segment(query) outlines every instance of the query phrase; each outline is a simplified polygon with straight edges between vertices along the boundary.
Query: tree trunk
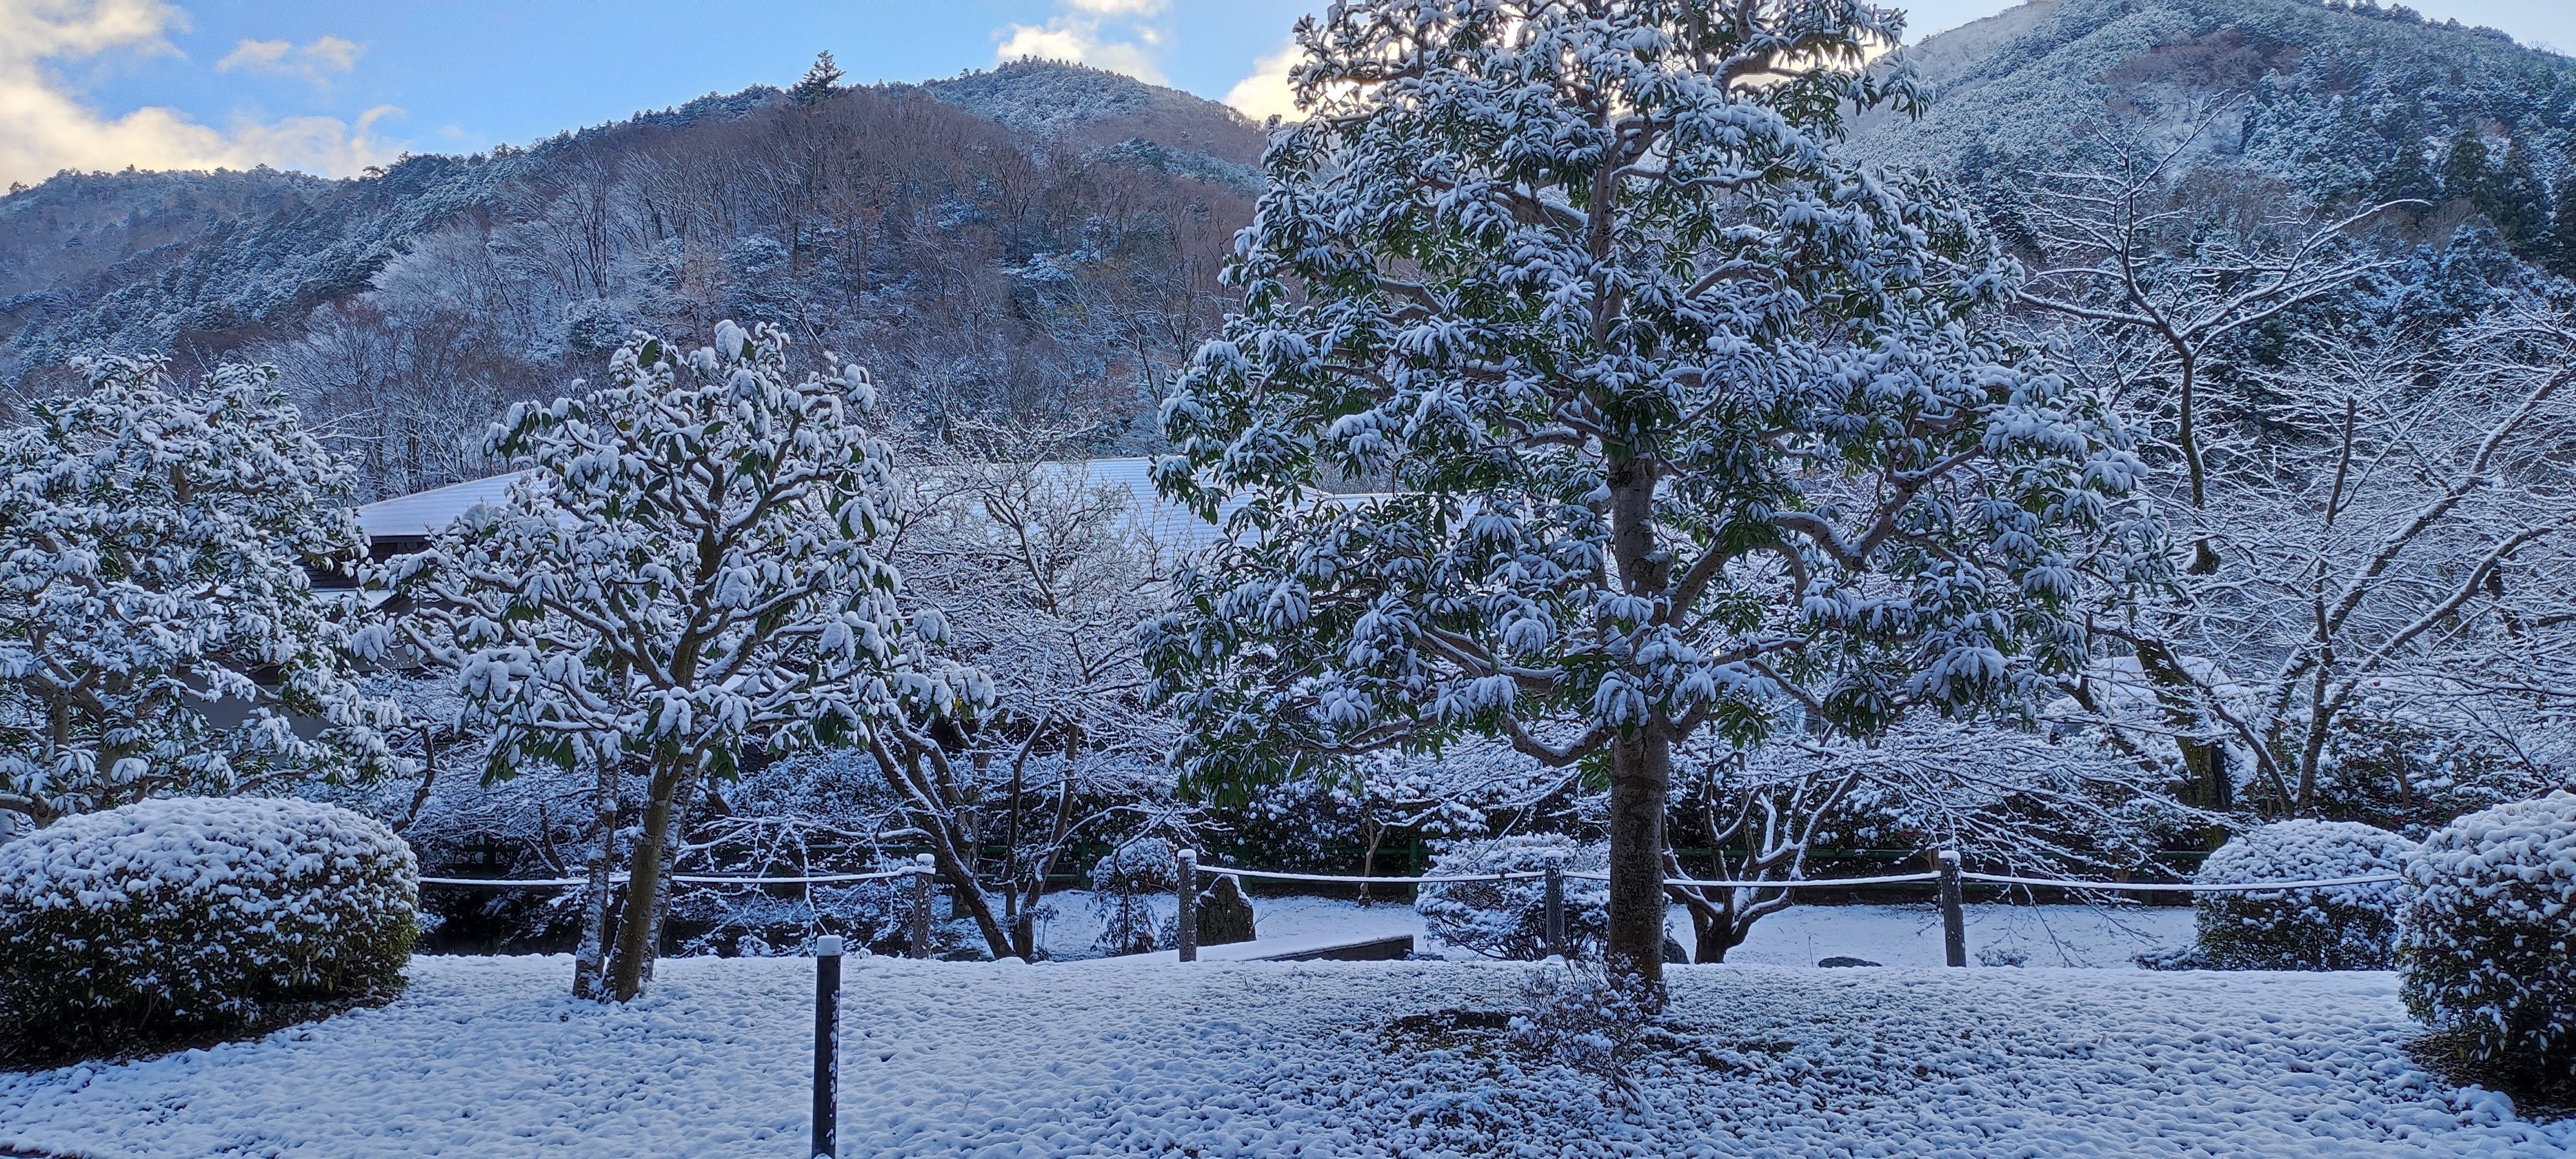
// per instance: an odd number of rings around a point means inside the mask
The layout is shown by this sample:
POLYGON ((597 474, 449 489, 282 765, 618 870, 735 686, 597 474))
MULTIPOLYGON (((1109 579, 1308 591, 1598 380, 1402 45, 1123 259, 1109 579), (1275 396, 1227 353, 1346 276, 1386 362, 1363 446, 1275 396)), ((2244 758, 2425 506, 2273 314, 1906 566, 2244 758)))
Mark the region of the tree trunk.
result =
POLYGON ((646 976, 646 960, 659 949, 650 940, 657 931, 655 919, 663 891, 664 851, 669 838, 675 796, 681 778, 679 766, 684 758, 657 755, 650 780, 642 834, 629 856, 630 879, 617 931, 616 952, 610 970, 610 997, 622 1003, 640 995, 646 976))
POLYGON ((1649 728, 1613 743, 1608 820, 1610 843, 1606 958, 1612 969, 1636 977, 1653 993, 1660 994, 1666 909, 1664 824, 1670 771, 1670 740, 1660 730, 1649 728))
POLYGON ((603 998, 604 959, 610 935, 615 893, 612 880, 619 808, 619 763, 614 757, 601 759, 594 801, 596 829, 600 838, 588 865, 588 910, 575 960, 574 997, 593 1001, 603 998))
MULTIPOLYGON (((663 843, 659 863, 657 899, 642 943, 652 950, 641 959, 641 983, 649 984, 653 977, 673 892, 670 885, 678 854, 684 842, 684 833, 677 833, 663 843)), ((695 806, 705 775, 702 771, 694 771, 681 779, 674 796, 673 815, 676 823, 684 826, 695 806)))

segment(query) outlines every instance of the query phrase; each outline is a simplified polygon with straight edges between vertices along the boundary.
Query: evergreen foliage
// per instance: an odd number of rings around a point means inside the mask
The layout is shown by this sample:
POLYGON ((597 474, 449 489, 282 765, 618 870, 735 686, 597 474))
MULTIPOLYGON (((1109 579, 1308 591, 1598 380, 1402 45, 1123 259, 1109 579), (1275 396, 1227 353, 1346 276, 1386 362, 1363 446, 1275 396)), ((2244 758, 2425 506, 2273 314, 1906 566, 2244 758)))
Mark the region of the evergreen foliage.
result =
POLYGON ((2429 837, 2407 871, 2416 895, 2403 912, 2400 948, 2403 999, 2416 1017, 2465 1036, 2471 1058, 2502 1061, 2531 1074, 2576 1074, 2576 794, 2562 790, 2536 800, 2501 805, 2460 819, 2429 837))
POLYGON ((816 59, 799 81, 786 92, 791 103, 800 106, 811 106, 829 98, 839 92, 839 83, 844 74, 838 67, 829 50, 818 52, 816 59))
POLYGON ((1158 484, 1211 515, 1231 500, 1233 540, 1176 580, 1178 610, 1143 628, 1162 692, 1194 725, 1179 757, 1198 785, 1259 783, 1306 756, 1497 735, 1546 765, 1585 765, 1610 786, 1611 959, 1652 979, 1663 956, 1664 815, 1674 745, 1704 730, 1749 745, 1795 704, 1817 724, 1870 732, 1920 706, 1959 710, 2028 689, 2038 673, 2079 662, 2083 635, 2071 603, 2093 534, 2115 523, 2137 465, 2085 396, 2029 366, 1992 324, 2012 268, 1936 190, 1866 176, 1836 153, 1845 108, 1906 107, 1915 92, 1859 68, 1869 48, 1895 36, 1876 9, 1850 3, 1649 2, 1585 16, 1553 4, 1381 1, 1300 24, 1296 86, 1310 118, 1272 138, 1265 197, 1227 278, 1245 291, 1243 310, 1194 358, 1162 412, 1177 454, 1158 463, 1158 484), (1327 473, 1387 482, 1380 498, 1318 504, 1307 497, 1327 473))
POLYGON ((157 357, 85 362, 88 390, 35 405, 32 425, 0 431, 0 808, 39 822, 175 792, 228 793, 274 774, 363 781, 396 768, 383 733, 399 718, 392 704, 360 693, 347 669, 345 628, 313 591, 307 567, 342 571, 357 563, 365 543, 343 498, 350 471, 303 427, 271 367, 226 365, 191 387, 171 383, 157 357))
POLYGON ((400 987, 415 935, 418 867, 410 848, 384 825, 344 809, 297 800, 158 799, 69 819, 0 849, 0 1025, 35 1040, 54 1039, 69 1047, 134 1035, 238 1025, 278 1002, 386 993, 400 987))

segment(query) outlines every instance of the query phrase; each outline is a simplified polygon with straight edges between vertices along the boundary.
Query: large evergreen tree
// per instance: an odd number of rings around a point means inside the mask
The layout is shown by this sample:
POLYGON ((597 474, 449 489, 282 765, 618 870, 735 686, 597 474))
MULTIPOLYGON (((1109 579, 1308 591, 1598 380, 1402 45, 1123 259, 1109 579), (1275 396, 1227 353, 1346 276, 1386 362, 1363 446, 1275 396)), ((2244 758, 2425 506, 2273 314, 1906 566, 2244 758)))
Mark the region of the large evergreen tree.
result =
POLYGON ((2445 154, 2442 172, 2442 192, 2449 198, 2478 198, 2485 189, 2489 180, 2489 153, 2476 126, 2470 123, 2457 130, 2445 154))
POLYGON ((2482 190, 2478 205, 2518 256, 2537 260, 2546 248, 2549 223, 2548 191, 2538 173, 2531 149, 2523 137, 2517 136, 2509 145, 2504 158, 2482 190))
POLYGON ((2013 272, 1963 214, 1916 186, 1856 171, 1834 153, 1851 110, 1913 104, 1911 87, 1861 68, 1869 50, 1897 40, 1894 14, 1851 0, 1367 0, 1300 23, 1294 84, 1308 119, 1276 136, 1264 163, 1270 185, 1228 275, 1245 297, 1222 338, 1203 346, 1165 406, 1160 485, 1212 515, 1231 497, 1232 543, 1177 579, 1177 610, 1143 628, 1160 689, 1193 719, 1184 770, 1203 785, 1271 777, 1311 756, 1494 734, 1547 765, 1577 765, 1608 781, 1611 858, 1609 957, 1631 977, 1660 980, 1667 863, 1663 824, 1677 747, 1707 730, 1748 745, 1792 713, 1816 726, 1868 731, 1920 704, 1955 708, 2023 689, 2038 669, 2080 660, 2077 538, 2102 522, 2139 468, 2058 379, 2026 369, 1991 324, 2013 272), (1375 482, 1378 498, 1323 502, 1312 488, 1332 476, 1375 482))
POLYGON ((2572 172, 2560 180, 2554 191, 2554 207, 2550 246, 2552 267, 2562 276, 2576 278, 2576 172, 2572 172))

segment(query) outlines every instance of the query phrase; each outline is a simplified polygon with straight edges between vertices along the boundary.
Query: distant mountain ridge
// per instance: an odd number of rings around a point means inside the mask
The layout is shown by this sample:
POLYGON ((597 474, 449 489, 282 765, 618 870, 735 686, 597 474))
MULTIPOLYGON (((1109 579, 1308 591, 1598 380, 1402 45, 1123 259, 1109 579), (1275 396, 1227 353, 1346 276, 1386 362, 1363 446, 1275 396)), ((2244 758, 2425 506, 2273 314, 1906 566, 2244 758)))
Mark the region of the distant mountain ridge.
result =
MULTIPOLYGON (((745 120, 779 108, 787 97, 777 87, 753 87, 562 134, 524 149, 503 146, 481 156, 413 155, 364 178, 338 181, 278 171, 67 173, 0 198, 0 383, 92 351, 179 347, 214 355, 274 336, 323 304, 355 296, 417 239, 461 218, 509 219, 525 209, 565 162, 591 146, 745 120)), ((1223 105, 1100 70, 1052 62, 1028 61, 916 85, 892 84, 849 90, 897 98, 914 91, 1032 138, 1032 148, 1071 146, 1101 162, 1162 178, 1217 183, 1240 192, 1255 187, 1262 131, 1223 105)))

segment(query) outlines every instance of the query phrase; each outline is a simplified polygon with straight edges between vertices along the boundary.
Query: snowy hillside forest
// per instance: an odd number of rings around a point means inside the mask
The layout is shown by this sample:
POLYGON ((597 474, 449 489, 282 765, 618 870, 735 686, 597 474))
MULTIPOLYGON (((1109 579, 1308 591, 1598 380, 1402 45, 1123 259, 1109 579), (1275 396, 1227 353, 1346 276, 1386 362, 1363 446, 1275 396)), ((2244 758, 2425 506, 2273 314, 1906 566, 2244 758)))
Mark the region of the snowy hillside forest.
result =
POLYGON ((72 381, 68 360, 86 353, 168 351, 185 373, 232 358, 280 365, 309 418, 358 469, 360 499, 397 495, 491 472, 472 448, 492 411, 599 368, 635 327, 700 332, 722 317, 787 326, 805 352, 835 349, 904 384, 909 413, 928 428, 1023 413, 1090 416, 1100 449, 1143 446, 1156 386, 1223 312, 1215 278, 1231 233, 1248 215, 1261 132, 1222 106, 1074 65, 1026 63, 917 86, 754 88, 474 157, 417 155, 350 182, 271 172, 67 174, 0 199, 0 400, 21 405, 72 381))

